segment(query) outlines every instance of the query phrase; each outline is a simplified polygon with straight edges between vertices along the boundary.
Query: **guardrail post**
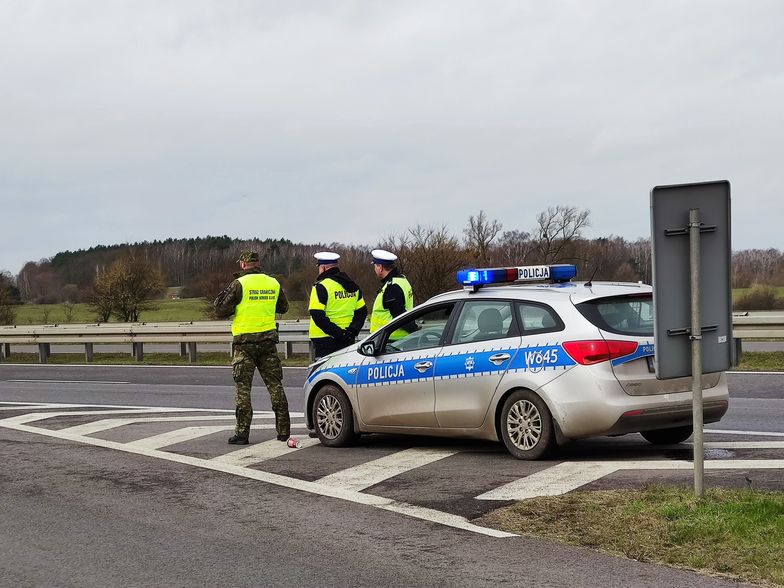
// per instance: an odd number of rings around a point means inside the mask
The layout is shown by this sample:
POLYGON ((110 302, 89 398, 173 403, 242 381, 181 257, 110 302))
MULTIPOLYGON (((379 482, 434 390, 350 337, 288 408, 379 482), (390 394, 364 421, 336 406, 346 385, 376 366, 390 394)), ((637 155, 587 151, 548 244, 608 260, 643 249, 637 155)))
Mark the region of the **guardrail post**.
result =
POLYGON ((89 363, 93 362, 94 358, 94 347, 93 343, 85 343, 85 360, 88 364, 89 363))
POLYGON ((4 350, 4 354, 5 358, 10 358, 11 354, 11 347, 10 343, 5 343, 4 345, 3 343, 4 350))
POLYGON ((50 355, 50 344, 46 343, 38 343, 39 351, 39 361, 42 365, 47 363, 50 355))
POLYGON ((285 344, 284 358, 289 359, 293 354, 293 346, 294 342, 288 340, 285 344))
POLYGON ((181 342, 183 343, 180 343, 180 356, 185 358, 188 354, 187 348, 187 344, 185 342, 181 342))
POLYGON ((742 357, 742 338, 733 338, 732 359, 732 367, 736 367, 740 364, 742 357))
POLYGON ((197 363, 197 342, 190 342, 187 344, 188 350, 189 363, 193 364, 197 363))
POLYGON ((142 362, 144 356, 143 347, 143 343, 139 342, 134 342, 132 345, 133 354, 137 362, 142 362))
POLYGON ((315 361, 315 354, 314 347, 312 341, 313 340, 309 340, 309 358, 311 364, 315 361))

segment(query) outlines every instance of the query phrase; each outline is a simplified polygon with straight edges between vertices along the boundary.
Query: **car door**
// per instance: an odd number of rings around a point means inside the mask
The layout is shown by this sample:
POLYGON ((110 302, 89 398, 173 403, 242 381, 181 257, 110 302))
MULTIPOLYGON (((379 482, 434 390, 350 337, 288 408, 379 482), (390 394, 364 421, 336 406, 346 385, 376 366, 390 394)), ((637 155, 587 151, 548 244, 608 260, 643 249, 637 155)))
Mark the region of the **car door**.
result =
POLYGON ((381 351, 376 355, 365 359, 360 367, 357 379, 357 396, 361 421, 371 427, 437 427, 434 411, 435 402, 433 370, 455 303, 445 303, 411 312, 384 327, 377 341, 381 351), (402 327, 411 329, 408 335, 390 341, 389 334, 402 327))
POLYGON ((435 414, 440 428, 477 428, 483 423, 496 388, 521 345, 511 301, 494 299, 471 299, 463 304, 456 319, 448 344, 444 346, 436 360, 435 373, 435 414))

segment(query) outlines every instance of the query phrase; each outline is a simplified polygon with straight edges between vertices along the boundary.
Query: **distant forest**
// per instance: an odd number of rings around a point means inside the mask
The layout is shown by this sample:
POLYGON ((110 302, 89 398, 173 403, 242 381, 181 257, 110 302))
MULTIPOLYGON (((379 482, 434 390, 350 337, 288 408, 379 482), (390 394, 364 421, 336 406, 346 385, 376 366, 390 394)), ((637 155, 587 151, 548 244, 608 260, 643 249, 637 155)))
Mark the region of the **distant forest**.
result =
MULTIPOLYGON (((285 239, 263 239, 239 240, 225 235, 101 246, 83 250, 61 252, 46 260, 27 263, 17 276, 0 273, 0 286, 6 285, 16 302, 55 303, 89 301, 96 278, 119 259, 132 253, 147 260, 161 275, 170 295, 173 288, 180 297, 213 297, 227 284, 238 267, 236 260, 243 248, 259 251, 263 271, 279 278, 289 298, 293 300, 306 300, 317 273, 313 253, 326 249, 341 253, 341 268, 357 280, 370 303, 379 285, 370 265, 370 250, 378 245, 399 254, 401 267, 412 282, 418 303, 439 292, 457 287, 454 277, 457 268, 550 263, 576 263, 579 279, 651 282, 650 243, 648 239, 627 240, 617 236, 589 239, 582 237, 582 229, 588 225, 589 211, 573 208, 553 206, 539 215, 537 227, 530 232, 516 230, 502 231, 500 222, 488 219, 483 212, 470 219, 460 238, 443 227, 413 227, 398 235, 390 236, 374 247, 294 243, 285 239)), ((784 255, 776 249, 755 250, 733 252, 733 288, 743 288, 758 284, 784 286, 784 255)))

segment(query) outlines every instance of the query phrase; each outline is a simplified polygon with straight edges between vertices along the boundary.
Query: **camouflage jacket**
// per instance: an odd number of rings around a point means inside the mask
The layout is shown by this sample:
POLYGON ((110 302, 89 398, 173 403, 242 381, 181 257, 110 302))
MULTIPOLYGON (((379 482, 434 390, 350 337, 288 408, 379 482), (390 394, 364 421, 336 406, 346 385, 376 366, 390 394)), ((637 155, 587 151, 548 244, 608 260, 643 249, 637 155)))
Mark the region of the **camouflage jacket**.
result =
MULTIPOLYGON (((235 308, 242 300, 243 293, 241 284, 238 278, 251 273, 264 273, 258 268, 251 268, 245 271, 234 273, 234 279, 218 296, 213 303, 215 310, 215 315, 219 318, 228 318, 235 313, 235 308)), ((234 344, 243 343, 248 343, 268 341, 278 342, 278 336, 277 329, 260 333, 248 333, 235 336, 233 339, 234 344)), ((289 307, 288 301, 283 290, 281 288, 276 305, 276 314, 283 314, 287 312, 289 307)))

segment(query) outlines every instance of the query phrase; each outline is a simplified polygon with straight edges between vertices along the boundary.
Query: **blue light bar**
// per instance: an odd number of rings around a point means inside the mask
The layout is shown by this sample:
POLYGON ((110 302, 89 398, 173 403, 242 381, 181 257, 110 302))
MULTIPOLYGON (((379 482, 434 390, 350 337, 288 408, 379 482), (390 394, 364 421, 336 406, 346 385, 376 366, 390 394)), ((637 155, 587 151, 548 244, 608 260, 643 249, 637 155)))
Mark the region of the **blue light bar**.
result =
POLYGON ((526 266, 495 268, 471 269, 458 271, 457 281, 465 286, 469 286, 475 289, 488 284, 494 284, 509 283, 517 281, 534 281, 567 282, 576 276, 576 266, 567 264, 560 264, 547 266, 526 266))

